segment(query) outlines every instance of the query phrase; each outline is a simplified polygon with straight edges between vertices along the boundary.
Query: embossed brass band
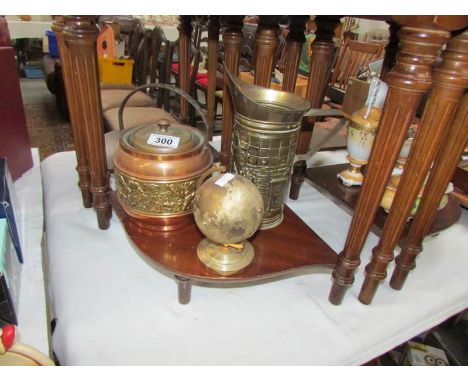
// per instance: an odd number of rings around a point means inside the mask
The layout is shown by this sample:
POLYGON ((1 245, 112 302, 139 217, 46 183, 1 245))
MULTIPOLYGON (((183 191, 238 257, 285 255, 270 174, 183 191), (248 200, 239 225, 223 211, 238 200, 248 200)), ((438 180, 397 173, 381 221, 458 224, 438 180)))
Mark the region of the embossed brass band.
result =
POLYGON ((196 189, 196 186, 199 176, 194 177, 177 181, 143 181, 115 169, 115 176, 117 195, 121 204, 125 207, 126 211, 131 214, 133 212, 136 216, 144 215, 148 216, 167 217, 189 214, 192 212, 192 204, 196 189))

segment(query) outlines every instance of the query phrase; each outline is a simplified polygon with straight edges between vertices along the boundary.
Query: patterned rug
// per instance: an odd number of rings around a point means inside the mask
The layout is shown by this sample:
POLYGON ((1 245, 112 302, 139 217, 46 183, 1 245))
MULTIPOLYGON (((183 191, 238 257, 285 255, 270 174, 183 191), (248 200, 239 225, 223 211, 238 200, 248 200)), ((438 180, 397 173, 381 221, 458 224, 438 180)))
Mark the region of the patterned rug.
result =
POLYGON ((31 147, 35 147, 39 148, 40 157, 41 161, 47 157, 57 152, 74 150, 72 130, 70 125, 59 113, 55 104, 51 103, 40 103, 36 104, 25 104, 24 106, 28 130, 31 143, 31 147))

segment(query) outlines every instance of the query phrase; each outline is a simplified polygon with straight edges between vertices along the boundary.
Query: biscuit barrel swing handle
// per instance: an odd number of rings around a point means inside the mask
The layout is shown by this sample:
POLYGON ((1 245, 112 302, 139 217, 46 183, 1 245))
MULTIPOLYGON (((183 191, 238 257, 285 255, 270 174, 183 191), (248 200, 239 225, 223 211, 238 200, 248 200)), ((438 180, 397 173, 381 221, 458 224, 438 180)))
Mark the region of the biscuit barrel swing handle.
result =
POLYGON ((201 117, 203 121, 205 129, 205 141, 207 140, 208 124, 206 117, 206 113, 202 109, 199 103, 192 97, 187 93, 176 87, 175 86, 163 83, 153 83, 139 86, 133 90, 125 97, 120 106, 118 112, 119 130, 124 130, 123 116, 123 112, 126 104, 129 99, 136 93, 141 90, 152 89, 165 89, 173 92, 185 98, 195 109, 201 117))

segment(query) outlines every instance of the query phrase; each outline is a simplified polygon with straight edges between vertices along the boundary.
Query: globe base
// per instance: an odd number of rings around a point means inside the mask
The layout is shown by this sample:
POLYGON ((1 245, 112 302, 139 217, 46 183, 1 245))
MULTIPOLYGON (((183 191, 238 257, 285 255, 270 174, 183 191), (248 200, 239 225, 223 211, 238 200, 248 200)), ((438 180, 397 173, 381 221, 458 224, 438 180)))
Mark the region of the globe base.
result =
POLYGON ((201 262, 218 274, 226 276, 239 272, 246 267, 253 261, 254 255, 254 250, 252 245, 247 241, 233 245, 229 245, 217 244, 206 238, 199 243, 197 250, 198 257, 201 262))

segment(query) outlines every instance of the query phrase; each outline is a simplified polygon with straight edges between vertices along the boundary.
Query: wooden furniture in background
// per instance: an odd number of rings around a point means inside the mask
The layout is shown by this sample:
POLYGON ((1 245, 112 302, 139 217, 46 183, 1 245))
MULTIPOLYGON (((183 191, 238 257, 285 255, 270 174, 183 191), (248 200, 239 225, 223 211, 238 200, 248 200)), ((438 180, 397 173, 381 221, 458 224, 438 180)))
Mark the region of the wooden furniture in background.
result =
MULTIPOLYGON (((309 18, 306 16, 290 16, 290 22, 289 31, 286 37, 286 45, 284 49, 284 60, 282 64, 284 67, 282 90, 292 92, 296 92, 298 87, 298 80, 303 77, 298 77, 298 71, 302 47, 306 40, 305 35, 305 27, 306 23, 309 18)), ((304 78, 305 90, 307 89, 307 82, 304 78)), ((306 98, 306 92, 299 94, 305 98, 306 98)))
POLYGON ((360 70, 366 68, 369 63, 376 60, 381 57, 384 45, 380 43, 361 42, 348 38, 340 49, 338 59, 334 68, 331 80, 326 93, 330 99, 327 103, 334 108, 341 108, 346 90, 350 79, 357 78, 360 70))
MULTIPOLYGON (((233 74, 237 76, 239 72, 240 50, 243 39, 242 28, 243 16, 227 16, 221 19, 224 30, 222 37, 224 48, 224 63, 227 69, 233 74)), ((222 164, 229 170, 231 157, 231 139, 233 120, 233 107, 231 99, 228 95, 229 94, 228 81, 228 74, 224 72, 223 93, 223 104, 222 113, 223 113, 222 126, 220 158, 222 164)))
POLYGON ((373 43, 357 41, 348 38, 341 49, 330 83, 331 85, 340 89, 345 90, 350 77, 356 76, 360 68, 365 67, 370 62, 379 58, 381 55, 383 48, 383 44, 379 43, 373 43))
MULTIPOLYGON (((308 80, 307 97, 311 103, 311 108, 316 109, 321 108, 332 70, 332 64, 335 50, 335 46, 333 39, 336 27, 340 24, 340 18, 337 16, 316 16, 315 21, 317 26, 316 37, 312 45, 312 55, 310 59, 310 66, 308 80)), ((316 120, 314 117, 303 118, 302 125, 297 147, 297 154, 303 154, 307 152, 311 141, 313 130, 313 126, 316 120)), ((305 170, 305 161, 299 161, 295 166, 305 170)))
POLYGON ((214 132, 217 105, 215 92, 217 88, 217 62, 219 46, 220 24, 220 17, 213 16, 209 18, 208 27, 208 79, 206 95, 207 119, 209 124, 208 139, 212 140, 214 132))
MULTIPOLYGON (((178 87, 185 92, 189 94, 190 93, 189 72, 191 53, 191 37, 193 29, 191 22, 191 18, 187 16, 188 17, 181 16, 179 26, 178 24, 179 38, 179 48, 178 52, 179 64, 179 78, 178 87)), ((186 100, 180 97, 180 121, 184 123, 188 122, 189 118, 189 106, 186 100)))

